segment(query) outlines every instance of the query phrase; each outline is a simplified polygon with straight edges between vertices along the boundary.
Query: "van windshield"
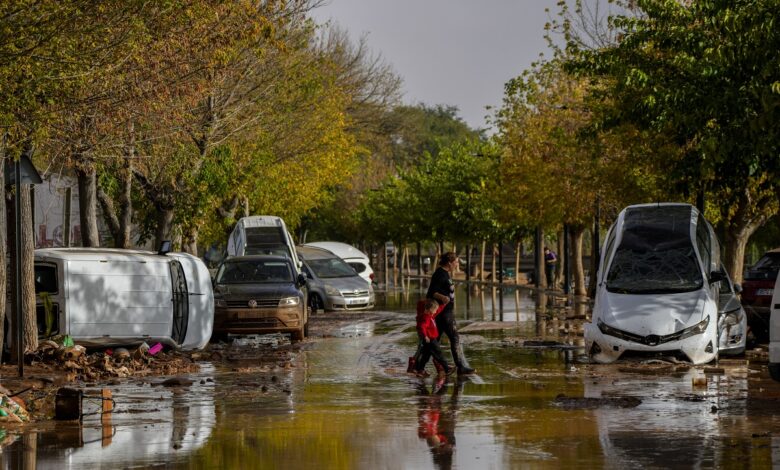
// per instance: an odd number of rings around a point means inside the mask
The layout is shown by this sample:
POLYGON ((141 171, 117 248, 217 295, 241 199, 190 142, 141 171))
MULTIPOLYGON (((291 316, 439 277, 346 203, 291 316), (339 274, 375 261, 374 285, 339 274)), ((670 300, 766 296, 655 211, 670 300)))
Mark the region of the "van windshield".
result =
POLYGON ((317 277, 322 278, 329 278, 352 277, 357 275, 356 271, 348 264, 339 258, 329 258, 325 259, 319 259, 307 260, 306 262, 317 277))
POLYGON ((626 213, 623 237, 614 255, 607 277, 606 287, 609 292, 632 294, 654 294, 687 292, 700 289, 703 284, 703 278, 690 236, 690 226, 691 212, 687 207, 663 207, 643 209, 626 213))
POLYGON ((293 277, 289 264, 283 261, 255 260, 228 260, 220 268, 216 278, 217 284, 247 284, 293 282, 293 277))
POLYGON ((292 257, 286 242, 284 231, 281 227, 249 227, 245 229, 246 237, 246 243, 244 251, 244 255, 252 255, 259 254, 292 257))

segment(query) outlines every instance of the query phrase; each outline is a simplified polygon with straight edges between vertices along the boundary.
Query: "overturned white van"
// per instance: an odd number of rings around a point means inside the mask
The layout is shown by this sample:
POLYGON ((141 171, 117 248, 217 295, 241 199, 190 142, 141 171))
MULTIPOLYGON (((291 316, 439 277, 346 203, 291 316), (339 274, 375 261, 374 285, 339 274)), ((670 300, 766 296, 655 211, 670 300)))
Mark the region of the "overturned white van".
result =
POLYGON ((211 336, 214 314, 214 299, 209 273, 204 263, 197 257, 183 253, 158 254, 144 251, 95 248, 47 248, 35 250, 35 281, 39 333, 44 333, 46 317, 50 317, 48 333, 54 335, 69 335, 78 343, 88 347, 130 345, 146 342, 158 342, 185 349, 199 349, 207 344, 211 336))
POLYGON ((697 209, 689 204, 660 203, 630 206, 623 210, 609 230, 602 250, 597 278, 597 290, 591 323, 585 325, 586 348, 591 358, 600 363, 613 362, 625 354, 648 355, 676 355, 695 364, 709 363, 720 354, 738 354, 744 352, 746 336, 746 316, 736 295, 736 291, 720 261, 720 246, 712 227, 697 209))
POLYGON ((297 270, 302 266, 298 257, 293 239, 286 226, 284 220, 277 216, 259 215, 240 218, 229 237, 227 245, 227 256, 257 255, 261 254, 286 256, 292 259, 297 270))

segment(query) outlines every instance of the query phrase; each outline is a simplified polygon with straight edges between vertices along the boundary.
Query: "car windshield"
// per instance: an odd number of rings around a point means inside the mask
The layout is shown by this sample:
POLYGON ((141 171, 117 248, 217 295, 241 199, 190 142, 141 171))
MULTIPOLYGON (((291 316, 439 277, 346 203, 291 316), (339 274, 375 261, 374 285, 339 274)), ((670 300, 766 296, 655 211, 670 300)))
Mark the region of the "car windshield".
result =
POLYGON ((750 268, 745 276, 745 279, 755 280, 762 279, 776 279, 780 270, 780 253, 767 253, 753 266, 750 268))
POLYGON ((626 213, 623 237, 614 255, 607 277, 607 290, 611 292, 631 294, 651 294, 685 292, 701 289, 703 283, 703 279, 690 236, 690 227, 691 213, 687 207, 662 207, 655 208, 643 208, 626 213))
POLYGON ((325 259, 315 259, 306 261, 308 265, 317 277, 322 278, 330 278, 353 277, 357 275, 356 271, 348 264, 339 258, 329 258, 325 259))
POLYGON ((217 275, 216 282, 219 284, 276 283, 283 282, 292 282, 293 278, 289 264, 283 261, 257 260, 230 260, 222 264, 217 275))

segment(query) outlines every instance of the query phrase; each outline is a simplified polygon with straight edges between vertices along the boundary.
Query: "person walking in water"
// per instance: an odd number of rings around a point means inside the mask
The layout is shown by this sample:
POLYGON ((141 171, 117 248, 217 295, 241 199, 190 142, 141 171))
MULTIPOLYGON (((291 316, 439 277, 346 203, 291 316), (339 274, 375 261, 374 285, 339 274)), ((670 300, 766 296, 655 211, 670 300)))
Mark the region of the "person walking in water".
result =
POLYGON ((453 252, 447 252, 442 255, 437 268, 432 275, 426 296, 429 299, 435 300, 444 305, 444 309, 435 319, 439 334, 439 341, 442 335, 447 335, 449 340, 453 358, 458 374, 463 375, 474 374, 476 370, 469 366, 462 349, 456 323, 454 311, 454 301, 455 297, 454 284, 451 276, 459 264, 458 256, 453 252))

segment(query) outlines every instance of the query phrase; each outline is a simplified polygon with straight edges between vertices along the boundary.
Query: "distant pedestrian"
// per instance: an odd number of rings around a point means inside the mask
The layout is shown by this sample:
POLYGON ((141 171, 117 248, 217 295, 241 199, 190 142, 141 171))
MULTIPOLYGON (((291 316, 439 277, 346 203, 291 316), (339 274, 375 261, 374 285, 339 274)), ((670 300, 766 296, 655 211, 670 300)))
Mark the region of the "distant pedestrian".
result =
POLYGON ((544 247, 545 270, 546 274, 547 284, 550 288, 554 287, 556 268, 558 260, 557 254, 553 251, 548 248, 549 247, 544 247))
POLYGON ((461 346, 454 313, 455 290, 451 275, 459 264, 458 256, 451 251, 443 254, 439 262, 439 266, 433 273, 426 296, 429 299, 435 300, 444 305, 444 309, 436 318, 436 323, 439 333, 439 339, 446 334, 449 340, 454 363, 459 374, 463 375, 472 374, 476 372, 473 368, 469 367, 461 346))

